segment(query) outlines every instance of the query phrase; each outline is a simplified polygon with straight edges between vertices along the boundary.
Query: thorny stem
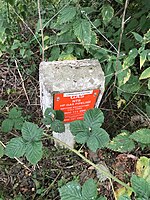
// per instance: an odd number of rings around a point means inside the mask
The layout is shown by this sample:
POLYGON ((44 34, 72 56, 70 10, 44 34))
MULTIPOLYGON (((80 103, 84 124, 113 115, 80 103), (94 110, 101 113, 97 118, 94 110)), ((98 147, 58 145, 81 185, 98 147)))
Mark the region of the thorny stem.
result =
POLYGON ((102 173, 110 179, 112 179, 120 184, 129 190, 134 191, 133 188, 132 188, 117 178, 110 173, 105 171, 106 170, 104 170, 100 168, 99 167, 99 166, 95 164, 84 156, 78 151, 75 149, 71 147, 67 144, 52 136, 45 133, 43 133, 43 135, 51 139, 52 139, 57 142, 61 144, 65 147, 69 149, 84 160, 86 162, 92 166, 96 169, 101 173, 102 173))

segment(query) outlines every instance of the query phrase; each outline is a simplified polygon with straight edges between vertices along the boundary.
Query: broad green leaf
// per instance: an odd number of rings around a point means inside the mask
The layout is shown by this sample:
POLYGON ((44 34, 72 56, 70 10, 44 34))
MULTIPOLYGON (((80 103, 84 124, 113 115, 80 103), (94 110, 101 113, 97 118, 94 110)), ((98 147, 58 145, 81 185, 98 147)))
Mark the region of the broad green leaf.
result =
POLYGON ((142 198, 145 200, 149 200, 150 198, 150 183, 149 183, 144 179, 135 175, 132 175, 131 180, 131 184, 135 192, 137 197, 142 198))
POLYGON ((110 6, 110 4, 104 4, 102 8, 102 12, 101 10, 103 21, 105 25, 108 24, 108 21, 109 23, 112 18, 114 14, 114 10, 113 7, 110 6))
POLYGON ((75 140, 77 143, 84 144, 86 143, 89 137, 89 132, 87 131, 88 132, 84 131, 86 132, 80 132, 75 136, 75 140))
POLYGON ((11 131, 12 129, 14 124, 13 120, 9 119, 5 119, 2 123, 2 131, 6 133, 11 131))
MULTIPOLYGON (((51 52, 51 56, 49 60, 53 61, 54 60, 58 60, 58 59, 60 55, 60 48, 58 46, 54 46, 53 48, 52 46, 51 52)), ((50 110, 53 111, 53 109, 49 109, 50 112, 50 110)), ((47 110, 45 113, 46 113, 49 111, 47 110)))
POLYGON ((37 141, 41 140, 42 134, 43 134, 43 130, 39 128, 36 124, 29 122, 25 122, 23 125, 21 130, 22 134, 22 135, 25 140, 30 142, 31 141, 37 141))
POLYGON ((4 154, 4 148, 0 142, 0 159, 4 154))
POLYGON ((97 196, 97 186, 94 180, 90 178, 90 179, 87 180, 82 187, 82 195, 84 200, 95 200, 97 196))
POLYGON ((138 42, 142 43, 143 40, 142 36, 137 33, 133 32, 132 32, 135 38, 138 42))
POLYGON ((15 137, 17 138, 12 138, 8 143, 6 146, 5 150, 5 154, 9 157, 12 158, 16 157, 18 158, 24 155, 26 147, 26 145, 22 137, 15 137))
POLYGON ((56 120, 51 123, 51 127, 52 131, 54 131, 60 133, 64 132, 65 131, 65 127, 62 121, 58 120, 56 120))
POLYGON ((72 181, 68 183, 60 188, 59 187, 59 191, 61 198, 61 200, 84 200, 81 193, 81 188, 80 183, 79 185, 76 181, 72 181))
MULTIPOLYGON (((91 42, 91 33, 92 35, 91 25, 89 21, 85 19, 79 19, 75 21, 73 25, 74 33, 80 42, 86 45, 86 44, 90 44, 91 42)), ((88 48, 90 47, 86 46, 84 47, 88 48)))
POLYGON ((148 68, 144 70, 140 76, 139 80, 141 80, 145 79, 150 78, 150 67, 148 67, 148 68))
POLYGON ((144 129, 140 129, 132 133, 133 134, 129 137, 132 139, 136 141, 137 142, 144 144, 150 144, 150 129, 142 128, 144 129))
POLYGON ((109 136, 108 134, 104 129, 100 128, 98 127, 100 126, 95 126, 92 130, 91 136, 89 138, 87 142, 87 146, 90 147, 88 148, 94 152, 96 152, 97 149, 106 147, 108 144, 109 140, 109 136))
POLYGON ((133 59, 138 55, 138 51, 135 47, 133 50, 132 48, 129 52, 129 56, 132 60, 133 59))
POLYGON ((143 156, 139 158, 136 164, 136 174, 140 177, 144 178, 146 181, 150 183, 150 158, 148 158, 144 156, 143 156))
POLYGON ((64 120, 64 112, 60 110, 56 110, 55 113, 56 111, 56 119, 62 121, 64 120))
POLYGON ((96 125, 100 125, 98 126, 100 127, 104 121, 104 116, 102 111, 98 108, 93 108, 95 109, 90 109, 85 112, 84 117, 84 121, 88 127, 92 127, 91 128, 96 125))
POLYGON ((9 113, 9 118, 12 119, 20 118, 22 113, 21 110, 21 109, 15 107, 11 109, 9 113))
POLYGON ((146 60, 147 54, 147 50, 145 50, 141 52, 140 55, 140 70, 144 64, 146 60))
POLYGON ((34 142, 28 142, 26 146, 26 148, 25 155, 27 159, 31 164, 35 165, 37 164, 39 160, 41 160, 43 154, 42 149, 42 143, 41 141, 37 142, 33 141, 34 142))
POLYGON ((50 124, 54 121, 50 118, 46 117, 47 118, 42 119, 42 123, 44 123, 46 125, 52 125, 50 124))
POLYGON ((122 152, 128 152, 132 151, 135 147, 135 145, 132 139, 129 138, 129 134, 125 132, 123 132, 119 134, 114 138, 113 139, 108 145, 108 149, 109 148, 115 151, 122 152))
POLYGON ((115 195, 117 199, 117 200, 121 199, 119 200, 130 200, 130 196, 132 195, 132 191, 124 187, 119 187, 119 188, 115 190, 115 195))
POLYGON ((71 133, 75 136, 80 133, 87 133, 88 135, 89 131, 88 126, 83 122, 85 121, 77 120, 70 123, 70 129, 71 133))
POLYGON ((65 8, 60 12, 59 18, 58 16, 58 20, 60 24, 65 23, 71 21, 72 21, 76 14, 76 7, 70 6, 69 6, 65 8))
POLYGON ((121 4, 123 4, 123 0, 114 0, 117 2, 121 4))
POLYGON ((24 120, 21 116, 21 118, 15 119, 14 122, 14 128, 17 130, 21 130, 22 127, 24 122, 24 120))
POLYGON ((119 197, 118 200, 131 200, 131 198, 127 195, 123 195, 119 197))
POLYGON ((56 114, 56 112, 51 108, 47 108, 44 113, 44 116, 49 118, 53 118, 51 119, 55 118, 56 114))

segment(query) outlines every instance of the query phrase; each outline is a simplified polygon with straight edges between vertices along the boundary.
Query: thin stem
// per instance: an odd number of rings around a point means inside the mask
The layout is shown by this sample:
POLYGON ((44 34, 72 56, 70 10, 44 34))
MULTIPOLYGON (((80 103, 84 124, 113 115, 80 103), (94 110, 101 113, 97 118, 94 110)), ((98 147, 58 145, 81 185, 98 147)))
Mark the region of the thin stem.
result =
POLYGON ((45 133, 42 135, 44 135, 49 138, 52 139, 61 144, 65 147, 69 149, 84 160, 86 162, 92 166, 100 172, 102 173, 109 178, 112 179, 120 184, 126 188, 132 191, 134 191, 133 188, 129 187, 128 185, 121 181, 117 178, 108 172, 107 172, 104 170, 100 168, 95 164, 89 160, 80 153, 75 149, 71 147, 67 144, 54 137, 49 135, 45 133))
POLYGON ((42 61, 44 61, 44 37, 43 28, 41 15, 40 6, 40 0, 38 0, 38 9, 39 19, 40 27, 42 42, 42 61))

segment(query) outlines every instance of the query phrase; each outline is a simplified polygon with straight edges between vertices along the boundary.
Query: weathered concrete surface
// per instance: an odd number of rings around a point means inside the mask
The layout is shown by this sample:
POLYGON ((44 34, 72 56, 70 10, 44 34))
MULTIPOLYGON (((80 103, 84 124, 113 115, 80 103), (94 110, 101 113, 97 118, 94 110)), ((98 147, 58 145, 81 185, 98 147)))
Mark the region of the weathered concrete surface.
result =
MULTIPOLYGON (((72 92, 86 91, 89 90, 98 89, 102 90, 98 97, 95 107, 98 107, 99 104, 103 93, 104 91, 104 74, 101 68, 101 66, 98 60, 91 60, 87 59, 85 60, 70 60, 60 61, 46 62, 42 62, 40 65, 39 73, 40 91, 40 97, 41 105, 43 112, 44 112, 47 107, 53 107, 53 94, 57 93, 72 92)), ((54 137, 56 137, 61 140, 65 142, 69 145, 73 147, 74 142, 73 137, 68 128, 68 125, 66 125, 66 129, 67 129, 65 133, 53 133, 54 137)))

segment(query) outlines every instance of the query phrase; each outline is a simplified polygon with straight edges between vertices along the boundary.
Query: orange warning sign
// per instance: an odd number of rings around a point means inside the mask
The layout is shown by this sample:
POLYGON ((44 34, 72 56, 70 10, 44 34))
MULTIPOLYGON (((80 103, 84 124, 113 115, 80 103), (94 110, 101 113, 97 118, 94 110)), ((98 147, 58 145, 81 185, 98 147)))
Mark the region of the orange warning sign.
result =
POLYGON ((80 92, 66 93, 62 93, 54 94, 54 110, 61 110, 63 111, 65 116, 64 121, 65 122, 70 122, 76 120, 82 120, 84 115, 85 111, 89 109, 94 108, 96 101, 100 91, 99 89, 95 89, 97 90, 84 91, 80 92))

